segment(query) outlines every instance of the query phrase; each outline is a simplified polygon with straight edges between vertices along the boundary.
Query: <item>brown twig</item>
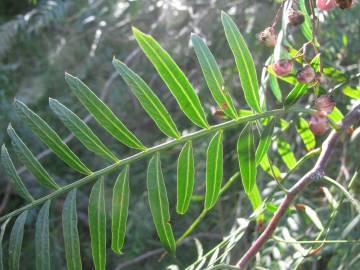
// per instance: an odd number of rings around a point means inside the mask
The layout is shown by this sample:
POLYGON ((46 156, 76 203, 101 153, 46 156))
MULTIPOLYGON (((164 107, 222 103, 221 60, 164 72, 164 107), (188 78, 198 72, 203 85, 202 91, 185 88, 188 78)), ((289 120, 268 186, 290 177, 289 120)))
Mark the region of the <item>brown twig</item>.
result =
POLYGON ((269 239, 276 228, 279 222, 284 215, 293 200, 306 186, 316 180, 320 179, 324 174, 325 167, 335 147, 340 131, 345 130, 350 126, 360 120, 360 105, 358 105, 347 114, 341 122, 339 130, 333 130, 322 144, 321 152, 317 161, 313 168, 308 172, 290 189, 281 203, 278 209, 263 232, 236 264, 237 267, 244 268, 249 261, 260 249, 265 242, 269 239))

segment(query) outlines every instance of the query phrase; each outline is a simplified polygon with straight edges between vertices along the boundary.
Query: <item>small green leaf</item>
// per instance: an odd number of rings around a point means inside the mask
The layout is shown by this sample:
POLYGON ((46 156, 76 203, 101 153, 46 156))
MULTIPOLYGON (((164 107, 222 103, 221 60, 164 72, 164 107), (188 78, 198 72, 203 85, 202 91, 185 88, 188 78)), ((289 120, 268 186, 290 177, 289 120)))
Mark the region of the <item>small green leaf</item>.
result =
MULTIPOLYGON (((252 191, 248 194, 247 194, 252 206, 254 213, 262 204, 262 200, 261 195, 258 188, 257 184, 255 182, 255 184, 252 191)), ((261 222, 263 221, 265 217, 263 213, 262 213, 256 217, 257 222, 261 222)))
POLYGON ((274 130, 275 124, 275 120, 273 119, 264 129, 261 135, 259 143, 257 148, 255 156, 256 164, 259 164, 265 155, 266 155, 271 144, 272 135, 274 130))
POLYGON ((36 158, 29 149, 24 143, 18 136, 13 128, 9 124, 7 131, 12 143, 13 148, 16 154, 19 159, 36 178, 41 185, 55 189, 59 189, 60 188, 49 175, 45 169, 36 158))
POLYGON ((277 77, 270 73, 269 76, 269 82, 270 88, 275 97, 278 102, 282 102, 282 94, 278 81, 277 77))
POLYGON ((5 145, 2 145, 1 154, 1 158, 4 170, 9 179, 13 185, 13 186, 20 196, 22 196, 26 201, 31 202, 34 200, 32 196, 27 189, 18 174, 11 159, 9 154, 5 145))
POLYGON ((176 209, 178 214, 185 214, 190 204, 190 201, 193 193, 194 183, 194 160, 193 155, 192 142, 188 141, 184 146, 180 153, 178 160, 177 167, 177 204, 176 209))
POLYGON ((51 201, 49 200, 44 204, 40 210, 36 221, 35 232, 35 254, 36 270, 51 270, 50 263, 50 254, 49 231, 49 210, 51 201))
POLYGON ((167 194, 162 172, 160 158, 159 153, 156 153, 151 159, 148 166, 147 175, 147 182, 148 196, 150 208, 155 226, 160 240, 168 251, 174 255, 176 250, 176 245, 172 229, 170 224, 170 220, 169 205, 167 194))
POLYGON ((261 112, 259 92, 259 88, 256 70, 253 59, 244 39, 236 25, 229 15, 222 11, 221 17, 225 32, 226 37, 232 51, 234 55, 236 64, 238 70, 241 83, 244 93, 247 104, 256 112, 261 112))
POLYGON ((337 123, 343 119, 344 117, 344 116, 340 110, 336 107, 335 106, 333 110, 328 116, 328 118, 332 120, 333 122, 337 123))
POLYGON ((181 137, 178 130, 169 113, 158 97, 154 93, 152 89, 146 84, 144 80, 129 68, 122 62, 116 59, 113 59, 113 64, 116 69, 128 85, 133 93, 137 98, 142 106, 153 120, 162 132, 166 135, 170 137, 176 138, 181 137))
POLYGON ((300 136, 308 151, 312 150, 316 145, 316 142, 315 137, 311 130, 310 129, 308 122, 304 118, 300 117, 298 119, 297 118, 296 129, 300 136))
POLYGON ((205 206, 204 204, 205 209, 209 209, 213 207, 217 201, 220 193, 221 186, 223 175, 223 156, 222 135, 222 131, 218 131, 215 135, 210 142, 207 150, 206 171, 206 187, 205 202, 205 206))
POLYGON ((130 189, 129 188, 129 168, 130 167, 126 166, 119 175, 117 179, 113 189, 112 206, 112 249, 115 253, 120 254, 123 246, 125 237, 126 229, 126 225, 128 214, 130 189))
POLYGON ((87 149, 108 159, 116 162, 120 160, 109 150, 93 132, 86 123, 70 110, 58 101, 50 98, 49 101, 49 105, 51 109, 64 124, 81 142, 87 149))
POLYGON ((65 256, 66 254, 67 270, 81 270, 82 268, 80 249, 79 237, 77 225, 78 221, 76 205, 76 195, 77 189, 72 189, 74 190, 70 191, 66 197, 63 207, 62 216, 62 221, 64 242, 65 256))
POLYGON ((353 88, 349 86, 345 86, 343 89, 343 93, 348 96, 355 99, 360 99, 360 87, 354 88, 353 88))
POLYGON ((229 92, 225 87, 225 83, 221 73, 218 65, 213 55, 206 44, 198 35, 192 34, 191 39, 198 59, 208 86, 210 90, 212 95, 220 108, 223 109, 224 113, 229 117, 233 119, 237 118, 237 113, 235 108, 231 97, 229 92))
POLYGON ((290 170, 295 167, 297 161, 289 143, 283 138, 282 137, 278 137, 277 142, 277 150, 282 159, 285 164, 290 170))
POLYGON ((28 212, 29 211, 24 211, 23 213, 18 216, 14 224, 10 235, 9 244, 9 269, 12 270, 19 270, 19 265, 21 253, 22 244, 24 232, 24 227, 26 220, 28 212))
POLYGON ((81 161, 70 149, 62 140, 56 132, 41 118, 31 110, 23 103, 17 100, 14 102, 16 110, 21 117, 28 125, 32 130, 52 151, 62 160, 68 165, 74 169, 79 172, 87 175, 92 173, 81 161))
POLYGON ((247 194, 251 193, 256 183, 256 172, 255 149, 253 135, 251 123, 248 123, 241 132, 237 142, 237 151, 241 176, 244 189, 247 194))
POLYGON ((311 41, 313 37, 312 28, 311 19, 308 12, 305 4, 305 0, 299 0, 299 7, 302 12, 303 12, 305 19, 305 20, 303 24, 301 24, 300 28, 303 34, 308 41, 311 41))
POLYGON ((139 30, 133 27, 133 32, 136 40, 143 51, 154 66, 163 80, 166 84, 173 95, 176 99, 181 109, 191 121, 200 127, 207 128, 208 124, 200 101, 193 87, 179 67, 165 50, 160 46, 158 42, 149 35, 144 34, 139 30))
POLYGON ((74 93, 80 101, 103 128, 107 130, 111 135, 119 141, 128 146, 133 148, 142 150, 147 149, 136 137, 133 133, 129 131, 126 127, 121 121, 102 100, 101 100, 79 79, 67 73, 65 75, 65 79, 68 84, 74 93))
POLYGON ((5 231, 7 225, 10 220, 10 218, 8 219, 1 225, 0 236, 0 270, 4 270, 3 255, 2 243, 5 231))
POLYGON ((94 185, 91 191, 89 199, 88 213, 89 219, 90 235, 91 241, 92 255, 95 267, 96 270, 106 270, 106 215, 105 204, 104 183, 104 179, 100 178, 94 185))
POLYGON ((272 164, 271 165, 267 155, 265 155, 261 161, 260 164, 261 168, 270 176, 275 178, 276 179, 280 181, 282 179, 282 175, 279 169, 279 168, 272 164))

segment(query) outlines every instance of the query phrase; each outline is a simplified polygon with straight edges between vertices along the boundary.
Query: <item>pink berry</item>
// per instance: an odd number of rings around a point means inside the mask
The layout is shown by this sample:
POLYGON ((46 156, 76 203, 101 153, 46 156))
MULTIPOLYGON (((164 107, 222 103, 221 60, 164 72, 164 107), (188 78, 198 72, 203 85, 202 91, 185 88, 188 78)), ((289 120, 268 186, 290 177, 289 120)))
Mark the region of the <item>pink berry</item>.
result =
POLYGON ((308 83, 312 82, 316 78, 316 74, 313 68, 309 65, 305 65, 300 71, 299 70, 296 76, 298 81, 298 82, 303 83, 308 83))
POLYGON ((265 44, 266 46, 271 47, 275 46, 277 41, 277 37, 275 31, 276 30, 272 27, 266 27, 259 35, 259 40, 265 44))
POLYGON ((316 111, 311 117, 309 122, 309 126, 312 132, 316 135, 321 135, 325 133, 329 128, 328 120, 325 113, 321 111, 316 111))
POLYGON ((329 96, 323 95, 319 97, 315 100, 314 106, 316 110, 321 111, 327 113, 331 113, 333 110, 336 104, 329 96))
POLYGON ((286 76, 291 72, 293 65, 292 61, 284 59, 285 60, 280 60, 271 65, 276 75, 281 76, 286 76))
POLYGON ((317 8, 321 10, 326 11, 333 9, 335 6, 336 8, 336 0, 317 0, 316 2, 317 8))

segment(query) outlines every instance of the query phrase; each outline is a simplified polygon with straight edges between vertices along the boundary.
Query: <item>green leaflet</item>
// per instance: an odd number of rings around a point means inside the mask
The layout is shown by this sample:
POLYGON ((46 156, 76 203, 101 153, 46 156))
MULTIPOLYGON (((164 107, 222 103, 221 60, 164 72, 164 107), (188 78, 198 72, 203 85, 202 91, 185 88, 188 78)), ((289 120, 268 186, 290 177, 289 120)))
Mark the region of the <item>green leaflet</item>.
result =
POLYGON ((50 254, 49 231, 49 210, 51 201, 49 199, 42 207, 39 212, 36 222, 35 231, 35 251, 36 257, 35 255, 36 269, 39 270, 50 270, 50 254))
POLYGON ((154 121, 160 130, 167 136, 175 138, 179 138, 180 136, 179 132, 169 113, 160 100, 154 93, 150 87, 146 84, 144 80, 129 68, 122 62, 116 59, 113 59, 113 65, 128 85, 133 93, 137 98, 142 106, 149 115, 154 121))
POLYGON ((100 178, 94 185, 91 191, 90 198, 89 196, 88 215, 90 232, 92 255, 93 259, 96 270, 106 270, 106 218, 104 186, 104 179, 100 178))
POLYGON ((62 140, 56 132, 42 119, 38 115, 32 111, 23 103, 15 99, 15 108, 18 113, 21 117, 28 125, 32 130, 52 151, 62 160, 68 165, 77 171, 84 174, 91 174, 91 172, 81 161, 70 149, 62 140))
POLYGON ((10 220, 10 218, 8 219, 1 225, 0 236, 0 270, 4 270, 3 258, 2 241, 4 236, 5 230, 7 225, 10 220))
POLYGON ((209 209, 213 207, 217 201, 220 193, 221 186, 223 175, 223 156, 222 135, 222 131, 218 131, 215 135, 210 142, 207 150, 206 169, 206 186, 205 203, 204 208, 209 209))
POLYGON ((226 37, 230 47, 234 55, 236 64, 238 70, 241 83, 244 93, 245 98, 248 105, 256 112, 261 112, 260 103, 260 99, 258 91, 259 88, 256 71, 253 59, 244 39, 236 25, 229 15, 222 11, 221 17, 225 32, 226 37))
POLYGON ((61 188, 57 184, 49 175, 45 169, 36 158, 29 149, 24 143, 18 136, 13 128, 9 124, 7 131, 12 143, 13 148, 16 154, 19 159, 36 178, 41 185, 51 188, 56 189, 61 188))
POLYGON ((333 110, 328 116, 328 118, 332 120, 333 122, 337 123, 343 119, 344 117, 344 116, 340 110, 336 107, 335 106, 333 110))
POLYGON ((323 231, 324 229, 324 228, 320 219, 318 215, 315 210, 313 210, 310 206, 306 205, 304 205, 304 211, 305 213, 313 223, 319 230, 319 231, 323 231))
POLYGON ((297 161, 289 143, 283 138, 282 137, 278 137, 277 142, 277 150, 283 161, 287 167, 291 170, 295 166, 297 161))
POLYGON ((56 115, 71 132, 76 136, 87 149, 106 158, 106 159, 111 160, 115 162, 119 161, 117 157, 109 150, 93 132, 86 123, 70 110, 58 101, 50 98, 49 101, 49 105, 51 109, 56 115))
MULTIPOLYGON (((261 206, 262 202, 261 194, 260 193, 257 184, 255 183, 253 190, 248 194, 247 194, 252 206, 254 212, 261 206)), ((262 213, 256 218, 257 222, 261 222, 264 221, 265 215, 262 213)))
POLYGON ((22 244, 24 232, 24 227, 26 220, 28 212, 29 211, 25 211, 20 215, 18 216, 14 224, 10 235, 9 244, 9 269, 12 270, 19 270, 19 265, 21 253, 22 244))
POLYGON ((80 247, 78 230, 77 225, 78 220, 76 206, 76 195, 77 189, 72 189, 74 190, 70 191, 66 197, 63 207, 62 216, 62 221, 64 242, 65 256, 66 254, 67 270, 82 270, 82 265, 80 251, 80 247))
POLYGON ((4 170, 7 176, 13 185, 15 189, 19 194, 21 196, 28 202, 32 202, 34 200, 32 196, 27 189, 19 176, 16 170, 12 161, 5 145, 2 145, 1 154, 1 159, 4 170))
POLYGON ((311 130, 310 129, 308 122, 304 118, 300 117, 297 120, 296 125, 296 129, 300 136, 308 151, 312 150, 315 147, 316 143, 315 137, 311 130))
POLYGON ((136 149, 145 150, 146 148, 136 137, 133 133, 129 131, 126 127, 121 121, 102 100, 101 100, 79 79, 67 73, 65 75, 65 79, 75 95, 91 114, 101 126, 107 130, 111 135, 119 141, 128 146, 136 149))
POLYGON ((225 83, 221 73, 218 65, 213 55, 204 41, 200 37, 195 34, 192 34, 191 39, 198 59, 204 75, 205 79, 213 97, 219 106, 229 118, 235 119, 238 116, 231 97, 229 92, 225 87, 225 83))
POLYGON ((271 144, 272 135, 274 130, 275 124, 275 120, 273 119, 264 129, 261 135, 260 140, 258 146, 256 150, 255 156, 256 164, 259 164, 265 155, 266 155, 271 144))
POLYGON ((278 102, 282 102, 282 94, 278 81, 277 77, 270 73, 269 74, 269 82, 270 88, 273 94, 278 102))
POLYGON ((345 86, 343 89, 343 94, 344 94, 352 98, 356 99, 360 99, 360 87, 354 88, 353 88, 349 86, 345 86))
POLYGON ((190 204, 190 201, 193 193, 194 183, 194 160, 193 155, 192 142, 188 141, 183 147, 180 153, 178 158, 177 169, 177 204, 176 209, 177 213, 181 214, 185 214, 190 204))
POLYGON ((282 180, 282 176, 280 171, 279 168, 272 164, 270 164, 269 160, 267 155, 265 155, 261 161, 260 164, 261 167, 269 176, 274 177, 278 180, 282 180))
POLYGON ((130 189, 129 188, 129 166, 126 166, 122 171, 117 178, 116 182, 113 189, 112 206, 112 249, 116 254, 121 254, 121 250, 123 246, 125 237, 126 229, 126 225, 128 214, 130 189))
POLYGON ((253 135, 252 128, 250 123, 248 123, 241 132, 237 142, 237 151, 239 163, 240 171, 245 192, 250 195, 256 183, 256 168, 255 153, 255 149, 253 135))
POLYGON ((305 0, 299 0, 299 7, 302 12, 303 12, 305 19, 304 23, 302 24, 301 24, 300 28, 303 34, 308 41, 312 40, 313 37, 312 30, 311 18, 310 18, 309 14, 305 5, 305 0))
POLYGON ((150 208, 155 226, 160 240, 168 251, 172 254, 175 254, 176 249, 176 245, 171 226, 169 222, 170 222, 169 204, 161 167, 160 157, 159 153, 155 153, 149 162, 147 173, 147 182, 148 196, 150 208))
POLYGON ((165 50, 160 46, 158 42, 149 35, 144 34, 140 30, 133 28, 134 35, 139 45, 148 58, 152 63, 167 86, 177 101, 182 110, 191 121, 200 127, 207 128, 208 124, 200 101, 193 87, 179 67, 165 50))
POLYGON ((281 80, 287 83, 294 85, 297 83, 297 80, 295 76, 293 75, 295 74, 290 74, 286 76, 277 76, 277 75, 274 70, 273 71, 272 65, 268 65, 267 68, 267 70, 269 73, 270 74, 276 78, 281 80))

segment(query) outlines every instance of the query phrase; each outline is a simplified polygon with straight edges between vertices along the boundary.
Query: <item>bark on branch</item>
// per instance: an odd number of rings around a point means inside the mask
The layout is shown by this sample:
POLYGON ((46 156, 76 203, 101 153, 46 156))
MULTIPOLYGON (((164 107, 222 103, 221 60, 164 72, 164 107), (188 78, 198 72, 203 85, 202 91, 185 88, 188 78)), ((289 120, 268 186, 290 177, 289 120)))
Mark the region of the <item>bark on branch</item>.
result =
POLYGON ((244 268, 252 257, 259 251, 262 246, 271 236, 279 222, 286 212, 291 203, 298 194, 310 183, 323 177, 326 164, 330 157, 334 148, 340 132, 343 131, 360 120, 360 105, 358 105, 349 112, 344 118, 340 124, 338 130, 333 130, 322 144, 321 152, 317 161, 313 168, 309 171, 290 189, 281 203, 278 209, 263 232, 262 233, 236 264, 237 267, 244 268))

